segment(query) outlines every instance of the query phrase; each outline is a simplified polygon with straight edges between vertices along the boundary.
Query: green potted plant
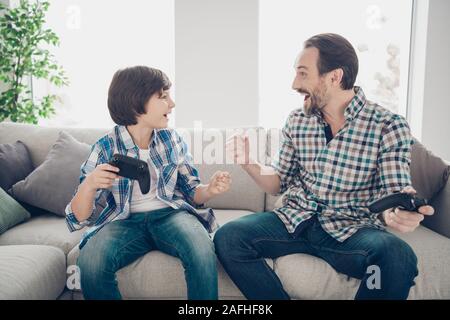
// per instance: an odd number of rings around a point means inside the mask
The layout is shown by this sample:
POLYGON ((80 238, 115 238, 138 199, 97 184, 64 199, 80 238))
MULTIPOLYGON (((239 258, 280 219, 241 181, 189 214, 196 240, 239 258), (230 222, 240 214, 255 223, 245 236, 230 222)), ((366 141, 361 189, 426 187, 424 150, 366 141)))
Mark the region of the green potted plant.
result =
POLYGON ((59 39, 53 31, 44 27, 45 15, 50 3, 43 1, 33 1, 21 0, 19 5, 14 8, 9 8, 0 3, 0 87, 5 88, 0 94, 0 122, 7 119, 13 122, 22 122, 38 124, 38 118, 47 118, 55 113, 53 102, 57 99, 56 95, 50 94, 43 97, 38 101, 34 101, 30 84, 30 79, 45 79, 57 86, 67 85, 68 81, 62 68, 55 63, 53 55, 46 48, 59 45, 59 39))

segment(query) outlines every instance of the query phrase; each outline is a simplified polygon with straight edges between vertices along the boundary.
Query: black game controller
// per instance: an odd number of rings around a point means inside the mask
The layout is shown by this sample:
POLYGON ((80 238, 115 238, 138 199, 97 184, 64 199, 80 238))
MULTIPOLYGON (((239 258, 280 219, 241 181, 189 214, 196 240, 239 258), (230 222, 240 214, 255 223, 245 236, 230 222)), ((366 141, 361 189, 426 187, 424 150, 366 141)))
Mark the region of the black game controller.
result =
POLYGON ((423 199, 411 194, 405 193, 393 193, 393 194, 383 197, 377 200, 370 203, 368 207, 371 212, 376 213, 382 212, 385 210, 396 207, 409 211, 417 211, 420 206, 427 205, 428 203, 426 199, 423 199))
POLYGON ((130 157, 119 154, 114 154, 112 159, 110 160, 109 164, 116 167, 120 169, 118 174, 123 177, 133 179, 138 181, 142 194, 147 194, 150 189, 150 175, 149 171, 148 164, 144 161, 130 157))

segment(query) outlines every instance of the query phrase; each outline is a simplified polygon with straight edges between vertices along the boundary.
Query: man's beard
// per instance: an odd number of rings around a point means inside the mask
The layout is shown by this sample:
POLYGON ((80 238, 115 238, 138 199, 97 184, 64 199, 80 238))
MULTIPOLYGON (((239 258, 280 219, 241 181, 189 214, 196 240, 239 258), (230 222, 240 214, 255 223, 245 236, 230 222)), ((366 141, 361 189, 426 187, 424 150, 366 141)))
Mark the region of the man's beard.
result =
POLYGON ((308 94, 309 96, 308 101, 309 99, 309 105, 306 105, 307 100, 305 100, 304 105, 304 111, 307 116, 315 115, 319 115, 321 114, 321 110, 325 107, 326 103, 326 88, 324 85, 320 85, 314 89, 312 93, 308 94))

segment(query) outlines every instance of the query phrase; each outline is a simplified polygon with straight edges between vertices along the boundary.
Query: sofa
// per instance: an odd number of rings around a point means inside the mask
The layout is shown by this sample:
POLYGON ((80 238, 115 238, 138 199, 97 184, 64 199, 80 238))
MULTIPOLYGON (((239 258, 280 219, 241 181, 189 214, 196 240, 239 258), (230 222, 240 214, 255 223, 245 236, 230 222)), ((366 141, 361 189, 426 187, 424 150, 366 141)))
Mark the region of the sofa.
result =
MULTIPOLYGON (((0 299, 83 299, 76 272, 76 260, 79 254, 78 244, 84 230, 69 232, 62 212, 52 212, 47 209, 35 214, 31 213, 31 218, 9 229, 0 236, 0 299)), ((427 217, 413 233, 397 234, 413 248, 418 258, 419 273, 408 299, 450 299, 450 183, 448 177, 450 166, 427 151, 419 142, 413 146, 411 172, 414 188, 425 195, 430 186, 437 186, 429 196, 436 212, 434 216, 427 217), (437 169, 432 161, 440 161, 446 164, 437 169)), ((265 194, 237 164, 219 164, 212 161, 217 154, 210 154, 211 146, 226 134, 225 130, 215 129, 205 129, 198 140, 193 130, 185 129, 184 134, 196 162, 196 155, 208 156, 197 164, 202 180, 206 181, 215 170, 228 170, 232 175, 233 183, 230 191, 208 203, 207 206, 213 208, 220 226, 236 218, 256 212, 269 211, 280 205, 281 198, 265 194)), ((322 259, 303 254, 293 254, 267 261, 281 279, 284 287, 293 299, 353 299, 361 281, 338 273, 322 259)), ((158 251, 152 251, 117 272, 117 277, 120 290, 125 299, 186 299, 187 294, 183 268, 179 260, 158 251)), ((54 128, 2 122, 0 126, 0 145, 22 141, 27 147, 35 171, 48 160, 48 156, 63 131, 79 142, 90 146, 109 129, 54 128)), ((280 131, 276 129, 255 128, 255 152, 260 160, 269 163, 276 153, 279 143, 280 131)), ((218 262, 220 299, 244 299, 243 295, 230 279, 218 262)), ((79 172, 80 163, 69 163, 71 172, 79 172)), ((64 180, 59 173, 49 171, 50 178, 64 180)), ((52 197, 41 206, 50 205, 52 197)), ((54 200, 59 197, 55 191, 54 200)), ((71 193, 75 190, 64 190, 71 193)))

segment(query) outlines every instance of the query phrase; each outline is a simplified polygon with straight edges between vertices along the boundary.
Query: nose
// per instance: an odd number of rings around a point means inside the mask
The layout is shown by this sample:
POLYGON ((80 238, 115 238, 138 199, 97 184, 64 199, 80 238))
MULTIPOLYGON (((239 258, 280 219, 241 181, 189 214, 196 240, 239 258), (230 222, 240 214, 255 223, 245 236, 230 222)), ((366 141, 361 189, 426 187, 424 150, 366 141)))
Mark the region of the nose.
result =
POLYGON ((297 91, 300 87, 301 89, 301 85, 300 80, 298 76, 296 76, 293 81, 292 85, 292 89, 297 91))
POLYGON ((169 104, 169 108, 172 109, 175 107, 175 102, 170 98, 169 104))

